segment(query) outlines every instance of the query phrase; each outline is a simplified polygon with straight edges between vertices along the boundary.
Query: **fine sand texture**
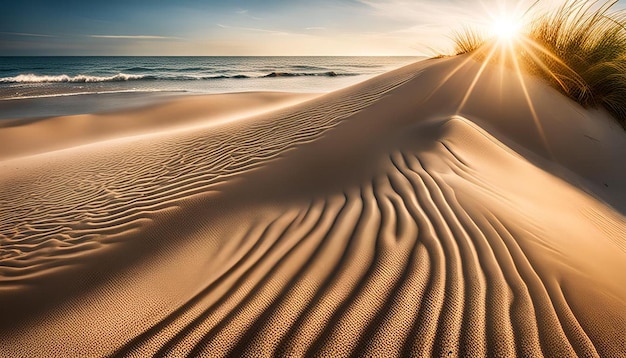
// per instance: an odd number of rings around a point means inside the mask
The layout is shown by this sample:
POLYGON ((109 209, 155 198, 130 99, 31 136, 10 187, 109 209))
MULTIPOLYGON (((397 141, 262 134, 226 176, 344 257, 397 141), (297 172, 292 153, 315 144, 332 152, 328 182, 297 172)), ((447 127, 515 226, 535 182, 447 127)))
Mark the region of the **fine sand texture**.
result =
POLYGON ((483 66, 467 57, 422 61, 339 91, 317 96, 255 93, 190 98, 152 108, 107 115, 76 116, 28 122, 14 121, 0 131, 0 357, 270 356, 561 357, 626 357, 626 132, 602 110, 585 110, 539 80, 493 65, 483 66))

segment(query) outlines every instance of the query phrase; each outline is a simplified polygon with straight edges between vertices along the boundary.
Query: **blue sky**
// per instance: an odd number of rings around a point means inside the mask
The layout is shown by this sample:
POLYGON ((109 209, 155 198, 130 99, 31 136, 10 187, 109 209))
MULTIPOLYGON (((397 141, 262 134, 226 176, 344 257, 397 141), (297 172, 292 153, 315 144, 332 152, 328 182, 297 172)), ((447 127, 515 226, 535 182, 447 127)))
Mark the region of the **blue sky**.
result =
POLYGON ((318 0, 314 1, 288 0, 253 1, 247 0, 224 1, 190 0, 82 0, 21 0, 4 4, 0 17, 0 55, 415 55, 432 54, 432 48, 441 51, 449 46, 449 35, 463 24, 488 21, 486 14, 506 0, 318 0))

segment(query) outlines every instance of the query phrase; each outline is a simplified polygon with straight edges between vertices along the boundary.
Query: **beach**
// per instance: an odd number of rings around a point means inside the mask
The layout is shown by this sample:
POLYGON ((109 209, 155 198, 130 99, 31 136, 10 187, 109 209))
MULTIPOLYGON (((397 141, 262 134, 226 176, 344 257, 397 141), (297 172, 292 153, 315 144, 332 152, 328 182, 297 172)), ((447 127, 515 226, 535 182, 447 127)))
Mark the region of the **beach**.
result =
POLYGON ((584 108, 535 77, 492 64, 483 65, 467 55, 417 62, 365 78, 335 90, 269 91, 268 87, 248 92, 165 96, 137 106, 108 107, 104 114, 80 110, 53 117, 9 118, 0 123, 0 357, 139 356, 428 356, 621 357, 626 355, 626 191, 625 130, 604 110, 584 108))

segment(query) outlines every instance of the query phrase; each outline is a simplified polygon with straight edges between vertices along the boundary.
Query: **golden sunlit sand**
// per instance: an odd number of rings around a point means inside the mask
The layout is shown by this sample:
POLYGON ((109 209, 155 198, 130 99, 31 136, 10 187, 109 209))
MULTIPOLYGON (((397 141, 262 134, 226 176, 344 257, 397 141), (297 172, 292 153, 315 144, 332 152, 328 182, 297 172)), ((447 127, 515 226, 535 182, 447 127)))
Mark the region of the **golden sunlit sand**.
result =
POLYGON ((476 60, 467 56, 418 62, 351 87, 320 96, 268 94, 224 95, 183 99, 159 107, 108 115, 112 120, 93 115, 49 119, 0 129, 4 145, 0 163, 0 318, 0 357, 59 356, 304 356, 546 356, 555 357, 586 356, 619 357, 626 353, 626 186, 626 138, 619 124, 604 111, 584 109, 545 83, 514 69, 476 60), (78 125, 89 129, 87 137, 72 136, 78 125), (212 113, 206 103, 222 108, 212 113))

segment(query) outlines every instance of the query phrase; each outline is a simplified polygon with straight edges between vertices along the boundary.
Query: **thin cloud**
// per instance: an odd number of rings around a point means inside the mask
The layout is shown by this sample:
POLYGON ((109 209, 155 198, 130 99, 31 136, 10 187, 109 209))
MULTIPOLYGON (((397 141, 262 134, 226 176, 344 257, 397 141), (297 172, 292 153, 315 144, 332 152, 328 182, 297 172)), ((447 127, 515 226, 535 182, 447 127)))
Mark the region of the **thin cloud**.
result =
POLYGON ((384 0, 380 1, 366 0, 356 0, 359 2, 368 6, 375 11, 375 15, 391 18, 397 21, 404 21, 416 24, 433 23, 438 23, 447 24, 459 22, 463 23, 468 20, 476 16, 475 9, 483 4, 482 0, 469 0, 472 3, 471 10, 464 6, 455 5, 454 3, 446 3, 442 4, 427 0, 421 0, 410 2, 403 0, 384 0))
POLYGON ((240 9, 235 11, 235 13, 236 13, 251 19, 258 20, 262 20, 262 18, 255 16, 254 16, 250 14, 248 9, 240 9))
POLYGON ((0 32, 0 34, 10 35, 19 36, 39 37, 48 37, 48 38, 52 37, 56 37, 57 36, 42 34, 29 33, 13 32, 0 32))
POLYGON ((152 40, 175 39, 181 39, 177 37, 162 36, 146 35, 90 35, 88 36, 92 38, 115 39, 135 39, 152 40))
POLYGON ((259 32, 275 34, 282 35, 289 35, 289 33, 282 31, 271 30, 259 28, 243 27, 233 26, 221 24, 218 23, 217 26, 221 28, 228 29, 232 29, 248 31, 259 32))
POLYGON ((304 29, 308 30, 324 30, 327 28, 323 27, 308 27, 304 29))
POLYGON ((417 0, 413 1, 399 0, 356 0, 356 1, 369 7, 374 10, 377 15, 388 17, 399 21, 403 21, 418 24, 434 24, 450 26, 450 24, 464 24, 483 23, 490 20, 491 17, 503 12, 511 13, 519 13, 531 6, 536 1, 532 0, 524 0, 512 2, 505 0, 467 0, 461 5, 457 2, 437 2, 430 0, 417 0))

